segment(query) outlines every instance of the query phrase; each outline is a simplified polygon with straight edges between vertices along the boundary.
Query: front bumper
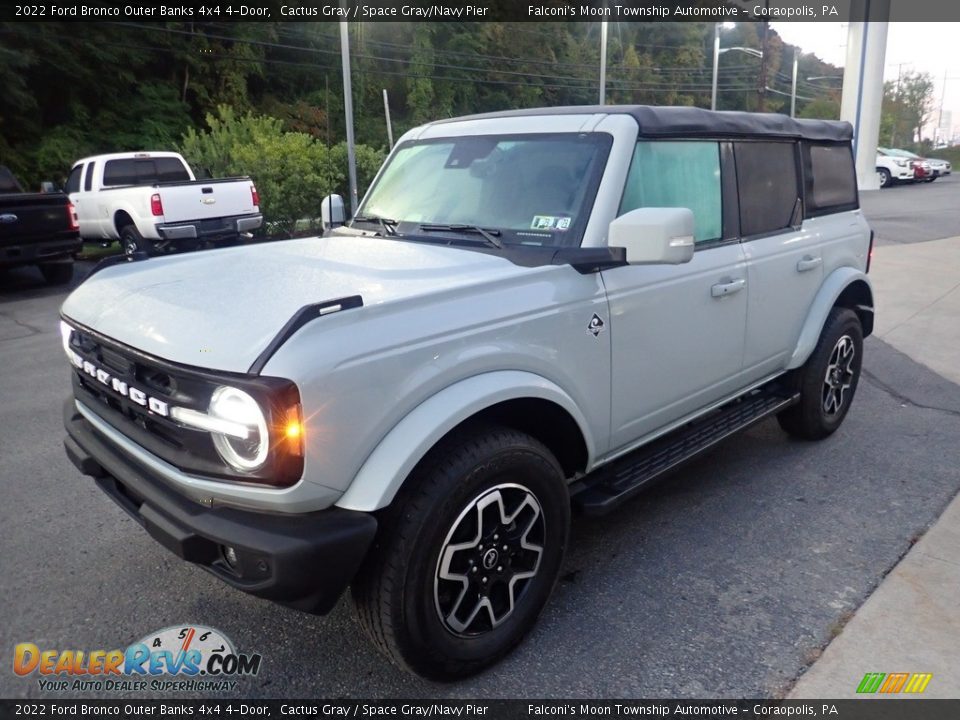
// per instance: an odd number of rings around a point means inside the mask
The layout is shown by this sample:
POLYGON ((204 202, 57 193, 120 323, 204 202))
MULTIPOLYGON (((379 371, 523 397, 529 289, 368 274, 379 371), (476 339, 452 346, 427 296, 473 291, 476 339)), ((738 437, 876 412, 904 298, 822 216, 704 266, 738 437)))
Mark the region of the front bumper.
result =
POLYGON ((160 238, 166 240, 211 239, 225 237, 234 237, 243 233, 249 233, 261 227, 263 222, 262 214, 246 215, 168 224, 160 224, 155 227, 160 238))
POLYGON ((159 543, 185 560, 199 565, 228 584, 247 593, 320 615, 332 609, 355 575, 376 533, 377 521, 371 514, 334 508, 303 515, 268 514, 227 507, 209 507, 193 502, 168 487, 148 470, 115 449, 77 410, 72 397, 64 406, 64 420, 67 436, 63 442, 68 456, 81 473, 93 477, 100 488, 141 525, 159 543), (235 548, 238 562, 231 568, 224 556, 225 547, 235 548))

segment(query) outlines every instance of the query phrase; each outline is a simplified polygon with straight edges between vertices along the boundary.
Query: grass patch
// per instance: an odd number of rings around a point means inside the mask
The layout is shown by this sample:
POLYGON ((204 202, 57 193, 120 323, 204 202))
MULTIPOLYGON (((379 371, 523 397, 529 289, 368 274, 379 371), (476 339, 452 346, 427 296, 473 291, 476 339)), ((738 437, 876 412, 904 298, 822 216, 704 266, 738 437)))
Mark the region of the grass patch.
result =
POLYGON ((118 243, 113 243, 105 248, 99 244, 85 243, 75 259, 81 260, 94 261, 107 257, 122 254, 122 249, 118 243))

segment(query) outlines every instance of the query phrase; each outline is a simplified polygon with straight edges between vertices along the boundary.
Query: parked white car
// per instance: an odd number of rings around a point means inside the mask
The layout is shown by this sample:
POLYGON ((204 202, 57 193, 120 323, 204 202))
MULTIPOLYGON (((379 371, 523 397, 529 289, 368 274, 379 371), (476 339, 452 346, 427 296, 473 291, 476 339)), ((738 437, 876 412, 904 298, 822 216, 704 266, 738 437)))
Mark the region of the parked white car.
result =
POLYGON ((194 249, 204 242, 214 244, 234 241, 262 226, 259 195, 249 177, 198 180, 181 155, 171 152, 137 152, 100 155, 82 159, 73 164, 65 189, 76 209, 82 239, 86 241, 120 241, 127 256, 141 251, 149 255, 170 250, 194 249))
POLYGON ((876 162, 876 170, 881 188, 889 187, 898 182, 913 182, 915 178, 915 172, 910 159, 892 154, 886 148, 878 148, 876 162))
MULTIPOLYGON (((80 285, 63 304, 61 329, 74 387, 65 407, 66 451, 73 463, 167 548, 239 590, 312 612, 329 612, 349 584, 366 634, 397 664, 428 677, 450 679, 474 673, 507 654, 526 635, 553 591, 570 537, 571 502, 585 513, 607 513, 691 458, 753 423, 776 416, 785 432, 811 441, 838 430, 853 402, 874 314, 869 268, 872 234, 859 206, 849 123, 683 108, 596 106, 515 111, 436 122, 411 130, 396 144, 349 225, 317 237, 107 266, 80 285)), ((790 483, 789 471, 770 482, 790 483)))

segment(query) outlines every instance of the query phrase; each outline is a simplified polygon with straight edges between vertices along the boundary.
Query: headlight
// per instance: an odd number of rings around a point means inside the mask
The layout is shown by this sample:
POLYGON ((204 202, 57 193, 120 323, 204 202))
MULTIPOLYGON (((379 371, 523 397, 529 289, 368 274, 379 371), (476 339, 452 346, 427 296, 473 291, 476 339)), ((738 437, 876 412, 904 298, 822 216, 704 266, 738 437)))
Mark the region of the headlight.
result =
POLYGON ((212 437, 215 448, 224 461, 236 469, 245 472, 257 470, 264 464, 268 456, 270 447, 270 439, 266 417, 260 406, 253 397, 241 390, 227 386, 221 386, 214 391, 209 405, 208 412, 210 416, 233 424, 246 430, 246 437, 239 437, 243 432, 232 431, 228 434, 213 432, 212 437))
POLYGON ((61 320, 60 323, 60 331, 62 339, 62 344, 64 351, 69 358, 72 358, 72 352, 70 348, 70 342, 73 332, 73 328, 65 322, 61 320))

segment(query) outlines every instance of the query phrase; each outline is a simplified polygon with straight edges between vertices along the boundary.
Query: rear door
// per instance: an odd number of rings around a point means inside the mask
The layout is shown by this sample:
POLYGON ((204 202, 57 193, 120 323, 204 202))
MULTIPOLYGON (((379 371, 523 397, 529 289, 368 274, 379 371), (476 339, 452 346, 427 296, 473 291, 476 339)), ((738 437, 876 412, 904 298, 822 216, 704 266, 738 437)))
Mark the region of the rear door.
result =
POLYGON ((67 183, 67 191, 74 205, 81 234, 85 238, 98 238, 102 236, 102 225, 97 205, 97 193, 99 189, 93 179, 97 169, 98 162, 94 160, 75 166, 71 173, 67 183))
POLYGON ((733 142, 736 162, 742 241, 748 268, 749 301, 744 359, 745 380, 757 380, 783 369, 791 356, 812 302, 822 284, 823 264, 820 233, 814 224, 804 223, 799 142, 794 141, 761 140, 733 142))
POLYGON ((691 262, 681 265, 624 266, 602 271, 609 302, 612 352, 612 449, 620 449, 734 392, 740 385, 747 306, 747 270, 737 235, 734 169, 727 145, 716 141, 640 141, 637 145, 620 208, 620 214, 639 207, 685 207, 694 211, 696 251, 691 262))

